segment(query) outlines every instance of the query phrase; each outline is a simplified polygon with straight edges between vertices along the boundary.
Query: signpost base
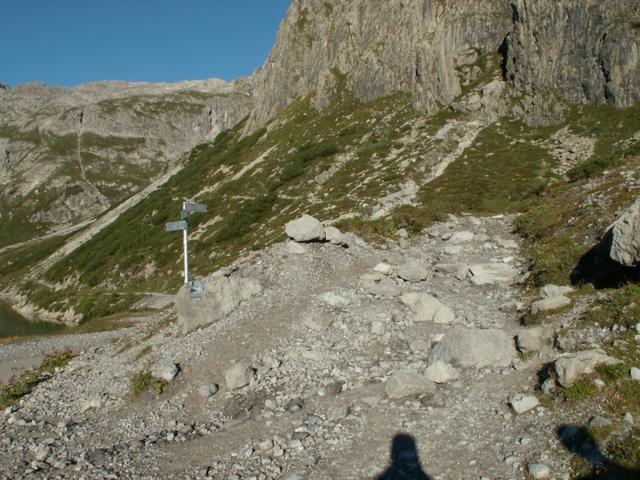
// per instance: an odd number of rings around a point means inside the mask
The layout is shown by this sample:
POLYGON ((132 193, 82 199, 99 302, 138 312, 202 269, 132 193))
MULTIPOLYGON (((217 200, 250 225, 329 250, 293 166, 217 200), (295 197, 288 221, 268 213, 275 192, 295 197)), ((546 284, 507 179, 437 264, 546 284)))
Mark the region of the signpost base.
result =
POLYGON ((189 291, 191 297, 195 299, 199 299, 203 298, 204 288, 204 283, 202 279, 197 279, 189 282, 185 284, 185 288, 189 291))

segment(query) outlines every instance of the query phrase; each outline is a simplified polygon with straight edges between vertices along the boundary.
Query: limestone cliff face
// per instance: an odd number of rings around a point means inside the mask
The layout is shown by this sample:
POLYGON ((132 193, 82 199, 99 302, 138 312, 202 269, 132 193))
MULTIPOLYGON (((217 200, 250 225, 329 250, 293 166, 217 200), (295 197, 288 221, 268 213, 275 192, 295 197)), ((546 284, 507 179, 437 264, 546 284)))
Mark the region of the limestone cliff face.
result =
POLYGON ((513 14, 513 26, 509 34, 506 64, 507 76, 517 91, 529 100, 534 113, 542 114, 558 96, 572 103, 599 105, 606 103, 619 107, 628 107, 640 100, 640 3, 634 0, 565 0, 561 2, 541 0, 513 0, 512 4, 513 14))
POLYGON ((257 104, 249 125, 253 127, 266 122, 295 98, 315 92, 317 107, 324 107, 342 74, 346 75, 347 84, 360 99, 368 100, 399 90, 412 92, 416 107, 428 112, 434 112, 450 103, 473 74, 472 65, 480 54, 493 51, 503 56, 506 77, 518 95, 522 96, 524 109, 516 108, 515 113, 540 121, 555 114, 554 104, 559 99, 572 103, 611 104, 620 107, 636 103, 640 94, 640 7, 637 0, 491 0, 487 1, 455 0, 294 0, 287 17, 281 27, 276 44, 267 62, 254 76, 254 93, 257 104))
POLYGON ((207 80, 169 84, 156 84, 109 82, 83 85, 72 89, 47 87, 38 83, 0 90, 0 222, 12 225, 12 220, 19 218, 28 220, 32 226, 46 228, 99 214, 148 184, 151 180, 176 163, 181 156, 196 145, 213 138, 221 131, 232 127, 248 114, 252 104, 246 79, 228 83, 218 80, 207 80))
POLYGON ((253 77, 254 93, 257 103, 251 119, 251 126, 262 124, 282 109, 294 98, 316 92, 316 105, 321 108, 328 100, 343 73, 347 78, 347 85, 361 100, 369 100, 397 91, 410 91, 416 105, 422 110, 434 112, 450 102, 461 93, 461 86, 471 73, 470 67, 481 54, 498 49, 512 23, 510 4, 503 0, 478 1, 474 0, 443 1, 439 0, 364 0, 340 1, 295 0, 279 32, 277 41, 267 62, 253 77))

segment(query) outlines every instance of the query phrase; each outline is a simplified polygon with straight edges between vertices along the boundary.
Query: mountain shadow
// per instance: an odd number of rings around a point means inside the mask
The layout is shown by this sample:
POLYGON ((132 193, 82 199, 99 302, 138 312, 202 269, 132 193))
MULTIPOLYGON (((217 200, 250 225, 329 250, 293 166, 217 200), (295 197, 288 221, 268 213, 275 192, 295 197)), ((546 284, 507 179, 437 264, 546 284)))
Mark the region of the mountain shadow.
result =
POLYGON ((577 286, 589 283, 593 285, 595 289, 612 288, 616 288, 624 284, 631 282, 637 282, 640 278, 640 271, 638 267, 627 267, 611 259, 609 254, 612 244, 612 232, 610 229, 600 243, 592 248, 585 254, 580 259, 578 263, 572 271, 570 277, 572 285, 577 286))
POLYGON ((563 425, 556 430, 556 433, 561 442, 568 451, 583 458, 591 467, 591 473, 585 476, 577 477, 576 480, 636 480, 640 479, 640 469, 631 469, 623 466, 611 460, 604 454, 596 441, 586 428, 569 425, 563 425))
POLYGON ((375 480, 432 480, 432 478, 425 473, 422 468, 416 446, 415 440, 411 435, 405 434, 398 434, 392 439, 390 465, 385 472, 375 478, 375 480))

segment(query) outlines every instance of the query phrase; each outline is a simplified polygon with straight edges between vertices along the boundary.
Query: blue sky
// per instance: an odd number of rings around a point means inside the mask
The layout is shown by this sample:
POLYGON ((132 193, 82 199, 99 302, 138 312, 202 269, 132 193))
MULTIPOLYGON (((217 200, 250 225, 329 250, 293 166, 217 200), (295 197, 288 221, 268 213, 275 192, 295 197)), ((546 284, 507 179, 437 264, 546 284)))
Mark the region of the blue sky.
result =
POLYGON ((40 80, 49 85, 72 86, 92 81, 109 80, 164 82, 215 77, 229 80, 250 74, 265 61, 274 42, 279 25, 292 0, 6 0, 2 0, 0 35, 0 82, 13 85, 40 80))

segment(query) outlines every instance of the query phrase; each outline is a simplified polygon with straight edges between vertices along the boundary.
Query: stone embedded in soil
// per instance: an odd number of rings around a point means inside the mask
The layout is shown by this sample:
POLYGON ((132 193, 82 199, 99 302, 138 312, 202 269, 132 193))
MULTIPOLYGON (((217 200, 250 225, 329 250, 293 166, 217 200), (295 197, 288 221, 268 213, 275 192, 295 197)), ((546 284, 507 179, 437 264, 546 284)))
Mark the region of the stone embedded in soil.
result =
POLYGON ((527 469, 529 474, 533 480, 546 480, 550 478, 551 472, 549 466, 542 464, 528 464, 527 469))
POLYGON ((620 361, 607 355, 603 350, 596 349, 563 354, 555 361, 555 370, 559 384, 566 388, 571 387, 581 376, 593 373, 598 365, 615 365, 620 361))
POLYGON ((429 365, 439 360, 449 363, 455 366, 480 368, 489 367, 505 367, 510 365, 517 355, 512 338, 503 331, 496 329, 481 329, 456 327, 446 333, 442 340, 434 346, 429 357, 429 365))
POLYGON ((404 370, 395 372, 385 383, 385 392, 390 399, 399 399, 411 396, 417 396, 434 392, 436 385, 425 376, 411 371, 404 370))
POLYGON ((540 327, 533 327, 525 329, 519 331, 516 340, 518 350, 524 353, 538 351, 544 346, 544 329, 540 327))
POLYGON ((460 379, 460 373, 458 370, 444 362, 439 360, 434 363, 427 368, 425 372, 425 375, 427 378, 435 383, 442 384, 447 383, 452 380, 460 379))
POLYGON ((417 283, 424 280, 429 277, 429 272, 417 261, 412 259, 399 266, 398 271, 398 276, 404 280, 410 282, 417 283))
POLYGON ((244 387, 250 384, 253 376, 253 373, 251 369, 247 364, 240 362, 228 368, 225 372, 225 379, 228 390, 236 390, 244 387))
POLYGON ((170 359, 163 359, 154 366, 152 370, 152 377, 163 380, 167 382, 171 381, 178 375, 179 371, 178 365, 174 361, 170 359))
POLYGON ((563 295, 557 295, 545 298, 541 300, 534 302, 531 306, 531 313, 534 315, 539 314, 538 313, 557 309, 562 308, 571 304, 571 299, 563 295))
POLYGON ((538 406, 540 401, 534 396, 529 396, 522 394, 516 394, 509 400, 509 404, 512 408, 516 414, 521 414, 526 412, 538 406))
POLYGON ((484 263, 480 264, 474 264, 469 266, 469 270, 471 274, 471 281, 473 284, 478 286, 490 284, 503 283, 511 284, 515 282, 517 275, 515 268, 508 264, 502 263, 484 263))

